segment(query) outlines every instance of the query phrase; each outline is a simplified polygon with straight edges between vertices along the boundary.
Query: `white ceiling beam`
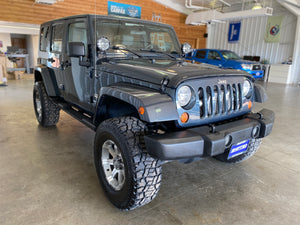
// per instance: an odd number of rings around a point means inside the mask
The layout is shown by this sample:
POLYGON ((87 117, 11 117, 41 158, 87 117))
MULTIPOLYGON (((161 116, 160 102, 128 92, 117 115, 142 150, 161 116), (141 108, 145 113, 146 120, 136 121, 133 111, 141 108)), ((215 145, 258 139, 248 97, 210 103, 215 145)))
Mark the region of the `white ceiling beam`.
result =
POLYGON ((170 8, 181 13, 188 15, 192 13, 192 11, 188 9, 181 4, 174 2, 171 0, 152 0, 154 1, 165 6, 170 8))
POLYGON ((300 5, 299 1, 295 0, 277 0, 278 4, 279 3, 288 10, 292 13, 297 16, 300 16, 300 5))
POLYGON ((40 25, 34 24, 20 23, 14 22, 0 21, 0 33, 10 33, 17 34, 34 35, 39 35, 40 25))
POLYGON ((191 14, 186 19, 186 24, 194 24, 192 25, 208 22, 222 20, 236 19, 254 17, 259 16, 272 15, 274 9, 270 8, 261 8, 263 9, 250 10, 238 11, 236 12, 222 13, 215 10, 203 11, 191 14))

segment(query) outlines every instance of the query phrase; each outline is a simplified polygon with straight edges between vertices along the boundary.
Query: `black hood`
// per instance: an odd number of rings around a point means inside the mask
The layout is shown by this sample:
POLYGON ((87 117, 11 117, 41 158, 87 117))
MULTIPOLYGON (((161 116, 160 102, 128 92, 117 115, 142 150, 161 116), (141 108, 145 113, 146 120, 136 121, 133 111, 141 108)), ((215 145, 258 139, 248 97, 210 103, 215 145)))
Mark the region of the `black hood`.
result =
POLYGON ((165 78, 169 79, 168 87, 174 88, 178 86, 181 82, 188 80, 207 77, 222 76, 249 76, 249 74, 243 71, 227 69, 221 69, 217 67, 196 64, 186 63, 180 63, 173 61, 166 61, 166 64, 153 63, 149 62, 141 61, 140 60, 132 61, 123 60, 118 62, 113 62, 102 64, 101 70, 106 72, 124 76, 135 79, 160 85, 162 80, 165 78))

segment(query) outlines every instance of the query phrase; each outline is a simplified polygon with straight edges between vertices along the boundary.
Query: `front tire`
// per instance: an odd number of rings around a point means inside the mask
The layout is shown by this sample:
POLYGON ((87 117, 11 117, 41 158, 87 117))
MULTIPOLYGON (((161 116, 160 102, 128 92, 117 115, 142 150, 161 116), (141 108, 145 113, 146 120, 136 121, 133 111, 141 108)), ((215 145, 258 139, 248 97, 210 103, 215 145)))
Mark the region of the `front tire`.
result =
POLYGON ((233 158, 229 159, 228 160, 229 150, 226 151, 222 154, 215 156, 216 159, 223 162, 230 163, 239 163, 246 160, 247 159, 253 156, 257 151, 261 143, 262 138, 257 138, 259 139, 251 139, 249 142, 248 148, 246 152, 233 158))
POLYGON ((118 208, 122 210, 131 210, 146 204, 153 200, 156 196, 159 190, 161 181, 161 166, 159 160, 152 158, 145 150, 143 137, 145 130, 145 126, 141 121, 134 117, 121 117, 106 120, 99 125, 96 133, 94 147, 94 157, 97 174, 100 182, 109 200, 118 208))
POLYGON ((59 120, 60 110, 60 108, 48 97, 44 84, 40 81, 35 83, 33 93, 33 101, 35 113, 37 119, 40 125, 45 126, 52 126, 56 125, 59 120))

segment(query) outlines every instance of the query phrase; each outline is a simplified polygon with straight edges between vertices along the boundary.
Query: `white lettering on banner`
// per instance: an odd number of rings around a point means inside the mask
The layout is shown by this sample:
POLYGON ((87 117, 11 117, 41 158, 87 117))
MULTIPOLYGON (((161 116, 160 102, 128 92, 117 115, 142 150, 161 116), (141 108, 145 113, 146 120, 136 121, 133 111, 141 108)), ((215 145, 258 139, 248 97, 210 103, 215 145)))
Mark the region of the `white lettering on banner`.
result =
POLYGON ((115 6, 111 6, 111 12, 117 13, 124 14, 126 13, 124 8, 122 8, 115 6))
POLYGON ((247 146, 247 144, 243 144, 245 145, 242 145, 232 150, 231 153, 233 153, 246 148, 247 146))

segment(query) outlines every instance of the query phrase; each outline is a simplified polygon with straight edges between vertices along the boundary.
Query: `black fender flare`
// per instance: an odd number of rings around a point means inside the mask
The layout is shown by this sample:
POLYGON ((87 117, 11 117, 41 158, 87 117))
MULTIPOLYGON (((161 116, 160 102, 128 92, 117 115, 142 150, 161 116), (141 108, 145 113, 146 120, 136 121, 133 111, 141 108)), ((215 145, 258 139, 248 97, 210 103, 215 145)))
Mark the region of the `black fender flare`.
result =
POLYGON ((254 86, 254 101, 259 103, 263 103, 263 102, 267 101, 268 97, 266 91, 262 85, 255 83, 254 86))
POLYGON ((37 81, 41 81, 41 77, 44 84, 48 96, 54 97, 55 96, 59 96, 60 94, 57 84, 55 75, 48 67, 43 65, 40 65, 36 67, 35 68, 34 74, 35 78, 35 82, 37 81))
POLYGON ((96 113, 101 106, 101 104, 106 96, 110 96, 121 100, 128 103, 136 108, 138 112, 140 107, 143 107, 145 110, 144 114, 139 114, 141 120, 148 122, 158 122, 167 121, 178 120, 179 118, 175 103, 173 102, 171 97, 166 94, 162 94, 157 90, 149 89, 151 88, 142 87, 130 84, 123 85, 118 85, 103 87, 100 89, 97 105, 96 113))

